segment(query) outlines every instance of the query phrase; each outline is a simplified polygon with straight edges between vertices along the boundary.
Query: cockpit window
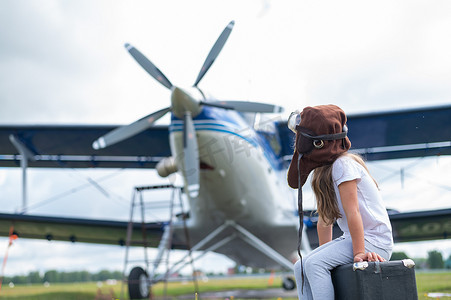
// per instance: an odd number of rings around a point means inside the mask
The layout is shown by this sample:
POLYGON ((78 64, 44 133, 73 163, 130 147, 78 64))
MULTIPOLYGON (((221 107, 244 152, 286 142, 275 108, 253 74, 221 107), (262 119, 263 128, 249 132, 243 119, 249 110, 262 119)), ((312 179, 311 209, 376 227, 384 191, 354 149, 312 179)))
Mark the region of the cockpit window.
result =
POLYGON ((254 129, 256 131, 267 140, 268 143, 273 150, 276 155, 279 155, 282 149, 278 135, 278 132, 276 126, 276 122, 281 120, 280 115, 270 114, 264 114, 256 113, 250 114, 250 113, 245 118, 250 124, 254 129))

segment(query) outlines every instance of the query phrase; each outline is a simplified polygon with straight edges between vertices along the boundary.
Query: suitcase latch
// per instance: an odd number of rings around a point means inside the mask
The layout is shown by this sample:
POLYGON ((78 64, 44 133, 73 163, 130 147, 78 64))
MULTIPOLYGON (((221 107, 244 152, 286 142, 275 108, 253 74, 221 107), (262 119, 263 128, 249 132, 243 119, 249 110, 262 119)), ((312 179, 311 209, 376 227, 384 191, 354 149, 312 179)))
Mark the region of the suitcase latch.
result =
POLYGON ((358 262, 353 264, 353 271, 356 271, 357 269, 361 270, 365 270, 368 266, 368 262, 364 261, 365 262, 358 262))
POLYGON ((413 268, 415 265, 414 261, 411 259, 406 259, 402 260, 402 261, 405 267, 409 268, 413 268))

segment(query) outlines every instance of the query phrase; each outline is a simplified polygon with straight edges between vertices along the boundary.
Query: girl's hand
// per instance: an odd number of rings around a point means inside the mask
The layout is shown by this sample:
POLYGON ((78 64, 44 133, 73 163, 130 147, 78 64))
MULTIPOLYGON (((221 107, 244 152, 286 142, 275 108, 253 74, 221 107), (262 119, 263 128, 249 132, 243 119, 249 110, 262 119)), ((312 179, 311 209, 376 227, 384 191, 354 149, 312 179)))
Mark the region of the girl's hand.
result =
POLYGON ((378 261, 382 262, 386 260, 385 259, 381 257, 381 256, 374 252, 369 252, 365 253, 361 252, 362 253, 357 253, 354 257, 354 262, 371 261, 369 262, 378 261))

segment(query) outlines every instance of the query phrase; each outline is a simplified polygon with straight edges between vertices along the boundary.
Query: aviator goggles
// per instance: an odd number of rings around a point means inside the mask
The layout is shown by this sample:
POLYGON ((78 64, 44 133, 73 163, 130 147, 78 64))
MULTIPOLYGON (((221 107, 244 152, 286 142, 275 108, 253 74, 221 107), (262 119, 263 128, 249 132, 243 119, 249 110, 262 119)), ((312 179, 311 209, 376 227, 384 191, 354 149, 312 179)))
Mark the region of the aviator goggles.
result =
POLYGON ((300 110, 299 112, 299 110, 295 110, 297 111, 292 112, 289 117, 288 120, 287 125, 290 130, 295 133, 296 133, 296 127, 300 124, 301 120, 300 110))

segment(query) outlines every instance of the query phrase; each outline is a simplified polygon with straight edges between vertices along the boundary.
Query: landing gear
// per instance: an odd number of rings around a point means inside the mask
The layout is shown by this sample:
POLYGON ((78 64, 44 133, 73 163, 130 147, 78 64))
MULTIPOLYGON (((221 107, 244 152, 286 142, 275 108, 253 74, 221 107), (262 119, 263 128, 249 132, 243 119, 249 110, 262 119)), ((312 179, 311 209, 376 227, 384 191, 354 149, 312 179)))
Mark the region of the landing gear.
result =
POLYGON ((128 282, 129 295, 130 299, 139 299, 148 298, 150 293, 150 285, 148 276, 146 272, 140 267, 134 267, 131 271, 129 275, 128 282))
POLYGON ((293 290, 296 286, 294 279, 291 277, 284 277, 282 282, 282 286, 284 290, 293 290))

